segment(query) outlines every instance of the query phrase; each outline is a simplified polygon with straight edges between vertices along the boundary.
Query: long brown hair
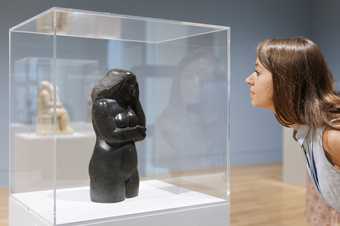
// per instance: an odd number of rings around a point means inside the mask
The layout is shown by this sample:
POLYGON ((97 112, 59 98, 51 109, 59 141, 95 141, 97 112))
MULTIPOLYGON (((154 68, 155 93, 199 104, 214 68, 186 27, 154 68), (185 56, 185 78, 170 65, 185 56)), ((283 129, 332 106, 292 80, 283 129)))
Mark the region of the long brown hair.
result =
POLYGON ((335 89, 335 81, 318 46, 309 39, 302 37, 282 39, 266 39, 258 45, 257 52, 258 59, 264 67, 272 73, 273 87, 273 102, 275 111, 275 115, 280 124, 287 127, 294 124, 304 124, 314 128, 318 128, 324 126, 328 126, 336 129, 340 129, 340 96, 337 96, 335 89))

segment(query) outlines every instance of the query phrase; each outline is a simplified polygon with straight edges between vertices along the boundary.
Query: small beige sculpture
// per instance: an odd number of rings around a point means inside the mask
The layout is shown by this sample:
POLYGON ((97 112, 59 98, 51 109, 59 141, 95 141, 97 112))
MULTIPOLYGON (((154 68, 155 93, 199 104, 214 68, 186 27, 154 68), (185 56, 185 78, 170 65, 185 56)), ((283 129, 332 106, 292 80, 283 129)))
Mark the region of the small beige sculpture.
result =
POLYGON ((38 134, 48 134, 52 132, 63 133, 72 133, 74 130, 70 127, 69 122, 69 118, 68 114, 59 98, 58 89, 55 90, 54 86, 50 82, 46 81, 42 81, 39 88, 37 104, 38 104, 37 109, 37 125, 36 130, 38 134), (54 115, 55 117, 56 123, 54 123, 54 115), (56 98, 56 101, 53 99, 56 98))

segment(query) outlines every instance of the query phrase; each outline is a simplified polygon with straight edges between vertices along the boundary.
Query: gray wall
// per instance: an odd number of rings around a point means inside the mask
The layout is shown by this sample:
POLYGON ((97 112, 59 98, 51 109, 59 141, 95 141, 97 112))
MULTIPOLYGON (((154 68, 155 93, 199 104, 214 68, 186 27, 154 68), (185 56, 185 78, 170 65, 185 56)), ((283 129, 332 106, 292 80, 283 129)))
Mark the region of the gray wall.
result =
MULTIPOLYGON (((284 37, 300 35, 309 36, 316 33, 311 20, 318 11, 309 0, 227 0, 223 1, 215 0, 192 0, 182 1, 178 0, 164 1, 151 0, 147 1, 127 0, 98 1, 86 0, 76 1, 60 0, 56 1, 50 0, 28 0, 24 1, 12 0, 1 7, 0 12, 1 17, 0 24, 0 83, 4 106, 8 106, 8 29, 22 21, 35 15, 40 12, 53 6, 82 9, 132 15, 153 17, 230 26, 232 34, 231 47, 232 86, 231 133, 231 159, 233 164, 245 164, 268 163, 281 160, 282 133, 280 127, 271 113, 264 110, 255 109, 251 107, 248 89, 243 82, 245 78, 254 69, 256 43, 267 37, 284 37)), ((8 114, 7 108, 3 106, 0 110, 0 135, 0 184, 7 184, 8 153, 8 136, 7 132, 8 114)), ((326 6, 329 3, 321 3, 326 6)), ((324 23, 328 22, 326 17, 324 23)), ((315 0, 315 5, 319 4, 315 0)))
POLYGON ((324 1, 318 0, 314 0, 314 5, 312 15, 313 20, 312 21, 313 25, 312 30, 312 36, 316 43, 317 42, 322 50, 325 57, 332 71, 337 83, 337 90, 340 91, 340 29, 339 25, 340 19, 340 1, 334 0, 328 0, 324 1))

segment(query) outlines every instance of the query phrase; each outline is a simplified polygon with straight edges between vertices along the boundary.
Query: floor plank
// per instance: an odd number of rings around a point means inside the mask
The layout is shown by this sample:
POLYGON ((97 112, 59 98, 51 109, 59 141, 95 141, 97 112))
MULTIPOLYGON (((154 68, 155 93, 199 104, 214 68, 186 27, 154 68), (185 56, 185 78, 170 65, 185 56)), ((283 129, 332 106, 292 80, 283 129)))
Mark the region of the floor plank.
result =
POLYGON ((238 167, 232 167, 231 186, 231 226, 308 226, 304 219, 305 188, 285 184, 281 180, 281 165, 266 165, 262 166, 238 167))

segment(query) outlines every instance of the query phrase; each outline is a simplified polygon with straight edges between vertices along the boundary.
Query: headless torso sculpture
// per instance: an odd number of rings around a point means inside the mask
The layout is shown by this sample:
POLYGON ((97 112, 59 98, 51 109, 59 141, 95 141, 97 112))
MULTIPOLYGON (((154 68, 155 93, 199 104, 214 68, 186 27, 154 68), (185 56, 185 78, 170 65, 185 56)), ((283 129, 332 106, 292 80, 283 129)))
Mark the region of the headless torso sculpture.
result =
POLYGON ((128 71, 113 69, 107 73, 105 77, 99 81, 92 91, 91 98, 93 103, 92 110, 92 122, 94 130, 96 134, 96 142, 89 166, 90 182, 90 196, 92 201, 103 203, 110 203, 122 201, 126 198, 134 197, 138 195, 139 185, 139 178, 137 166, 137 156, 135 142, 144 139, 146 135, 145 120, 145 116, 139 98, 139 90, 135 75, 128 71))

